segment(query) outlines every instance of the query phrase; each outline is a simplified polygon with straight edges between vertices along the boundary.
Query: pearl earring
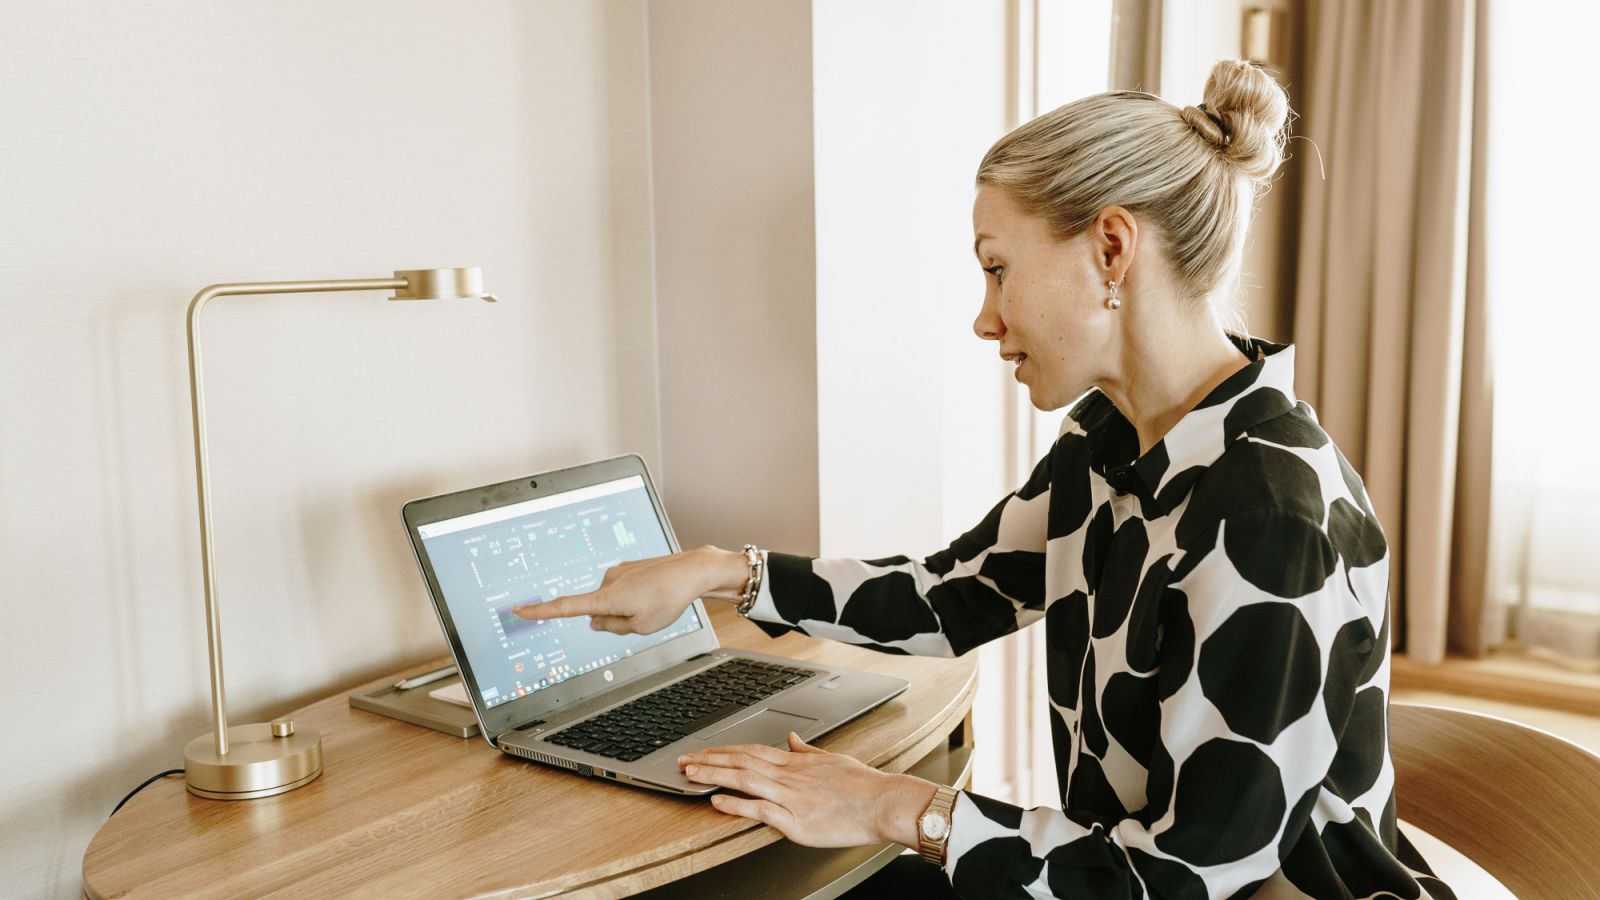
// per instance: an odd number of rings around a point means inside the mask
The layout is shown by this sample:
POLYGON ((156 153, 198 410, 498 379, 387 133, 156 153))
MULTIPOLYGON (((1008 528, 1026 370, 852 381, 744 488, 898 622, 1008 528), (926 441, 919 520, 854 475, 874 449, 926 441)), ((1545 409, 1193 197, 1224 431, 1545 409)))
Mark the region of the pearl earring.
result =
POLYGON ((1120 309, 1122 305, 1121 299, 1117 296, 1118 286, 1117 282, 1108 280, 1106 285, 1110 292, 1110 296, 1107 301, 1108 308, 1114 310, 1120 309))

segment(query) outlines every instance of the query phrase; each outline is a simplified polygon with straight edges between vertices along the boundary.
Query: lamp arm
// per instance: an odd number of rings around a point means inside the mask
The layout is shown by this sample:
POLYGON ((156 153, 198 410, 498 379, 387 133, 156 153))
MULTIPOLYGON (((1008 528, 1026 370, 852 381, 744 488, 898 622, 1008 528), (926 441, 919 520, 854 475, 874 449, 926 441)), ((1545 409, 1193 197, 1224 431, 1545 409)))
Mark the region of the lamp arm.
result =
POLYGON ((219 757, 228 753, 219 611, 215 581, 209 488, 201 341, 199 318, 201 311, 210 300, 224 296, 369 290, 406 289, 409 283, 405 278, 220 284, 206 287, 197 294, 190 305, 187 317, 187 333, 204 587, 208 641, 215 751, 219 757))

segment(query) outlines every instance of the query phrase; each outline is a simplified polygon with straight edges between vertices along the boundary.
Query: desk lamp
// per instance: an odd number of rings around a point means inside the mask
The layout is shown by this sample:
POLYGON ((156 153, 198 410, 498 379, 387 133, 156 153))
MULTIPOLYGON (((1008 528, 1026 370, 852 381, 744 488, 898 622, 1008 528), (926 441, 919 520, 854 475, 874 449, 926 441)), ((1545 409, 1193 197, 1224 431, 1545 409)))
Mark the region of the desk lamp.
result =
POLYGON ((217 284, 201 290, 189 306, 187 331, 209 654, 214 732, 192 740, 184 749, 187 789, 195 795, 216 799, 256 799, 289 791, 313 781, 322 771, 321 735, 309 727, 297 730, 290 719, 228 727, 225 710, 220 622, 213 556, 199 318, 202 308, 215 297, 228 296, 372 290, 394 290, 391 300, 476 299, 492 302, 497 298, 482 292, 481 271, 477 267, 396 271, 393 278, 282 282, 217 284))

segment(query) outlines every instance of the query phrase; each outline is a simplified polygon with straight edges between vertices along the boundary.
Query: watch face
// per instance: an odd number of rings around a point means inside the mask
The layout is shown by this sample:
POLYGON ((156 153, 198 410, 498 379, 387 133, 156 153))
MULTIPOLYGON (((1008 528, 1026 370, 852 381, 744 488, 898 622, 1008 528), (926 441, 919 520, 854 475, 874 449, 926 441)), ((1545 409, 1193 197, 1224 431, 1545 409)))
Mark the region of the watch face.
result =
POLYGON ((920 829, 925 837, 935 841, 944 839, 948 832, 948 820, 942 815, 936 812, 929 812, 924 815, 920 821, 920 829))

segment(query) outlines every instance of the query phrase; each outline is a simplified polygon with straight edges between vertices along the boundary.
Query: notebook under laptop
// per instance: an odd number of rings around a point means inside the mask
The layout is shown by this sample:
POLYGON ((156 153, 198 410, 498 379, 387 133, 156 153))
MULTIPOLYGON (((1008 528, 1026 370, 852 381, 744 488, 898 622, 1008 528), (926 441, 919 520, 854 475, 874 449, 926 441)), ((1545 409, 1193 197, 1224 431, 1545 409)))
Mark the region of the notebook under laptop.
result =
POLYGON ((402 516, 431 598, 485 738, 505 753, 596 776, 678 794, 709 794, 717 788, 688 782, 676 766, 679 754, 712 746, 755 742, 782 747, 790 730, 808 741, 880 705, 907 688, 901 679, 719 647, 699 598, 669 627, 651 635, 619 635, 591 630, 587 618, 532 621, 515 616, 513 607, 598 588, 604 570, 622 561, 663 555, 680 549, 641 457, 630 455, 407 503, 402 516))

